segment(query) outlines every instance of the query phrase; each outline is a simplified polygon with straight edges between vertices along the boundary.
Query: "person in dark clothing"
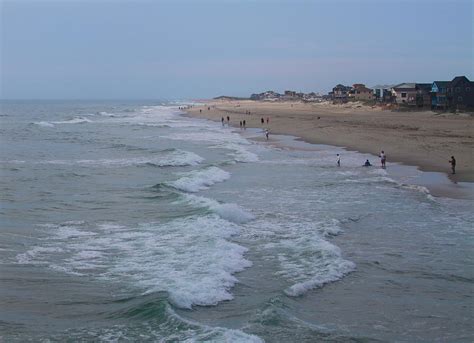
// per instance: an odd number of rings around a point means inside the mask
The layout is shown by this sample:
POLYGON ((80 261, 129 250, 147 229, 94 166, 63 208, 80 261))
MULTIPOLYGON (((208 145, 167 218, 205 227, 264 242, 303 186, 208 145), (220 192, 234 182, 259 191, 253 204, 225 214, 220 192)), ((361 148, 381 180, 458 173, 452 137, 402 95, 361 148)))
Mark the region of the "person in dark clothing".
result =
POLYGON ((385 170, 386 166, 386 155, 382 149, 380 156, 379 154, 379 156, 381 160, 381 164, 382 168, 384 168, 385 170))
POLYGON ((452 174, 455 174, 456 162, 455 158, 453 157, 455 156, 451 156, 451 160, 448 162, 451 164, 452 174))
POLYGON ((371 165, 371 164, 368 159, 367 159, 364 165, 366 167, 372 166, 371 165))

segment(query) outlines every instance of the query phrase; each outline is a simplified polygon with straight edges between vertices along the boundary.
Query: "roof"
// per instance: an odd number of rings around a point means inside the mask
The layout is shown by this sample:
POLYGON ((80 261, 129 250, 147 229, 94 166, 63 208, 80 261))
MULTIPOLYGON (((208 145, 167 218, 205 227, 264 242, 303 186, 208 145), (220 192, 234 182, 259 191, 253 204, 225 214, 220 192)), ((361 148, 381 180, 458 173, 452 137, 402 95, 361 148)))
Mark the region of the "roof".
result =
POLYGON ((427 90, 427 91, 431 91, 432 87, 432 84, 430 83, 417 83, 416 85, 416 89, 427 90))
POLYGON ((456 87, 458 83, 462 82, 462 81, 466 82, 470 82, 469 79, 465 76, 459 76, 455 77, 451 82, 451 86, 453 87, 456 87))
POLYGON ((412 89, 416 88, 416 83, 403 83, 393 86, 394 89, 412 89))
POLYGON ((449 85, 451 81, 434 81, 433 84, 436 84, 438 87, 445 88, 449 85))
POLYGON ((337 85, 332 89, 340 89, 347 90, 351 89, 351 87, 342 85, 343 84, 339 84, 337 85))
POLYGON ((390 84, 392 85, 376 85, 372 87, 369 88, 373 89, 390 89, 394 87, 396 85, 390 84))

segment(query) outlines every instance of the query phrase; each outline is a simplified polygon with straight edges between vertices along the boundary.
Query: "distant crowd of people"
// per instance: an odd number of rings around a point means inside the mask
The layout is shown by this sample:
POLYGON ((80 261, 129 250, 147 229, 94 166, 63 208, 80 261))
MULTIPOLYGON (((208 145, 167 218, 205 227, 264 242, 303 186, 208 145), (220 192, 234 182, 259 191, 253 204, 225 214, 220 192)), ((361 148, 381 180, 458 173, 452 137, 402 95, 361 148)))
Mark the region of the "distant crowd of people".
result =
MULTIPOLYGON (((230 124, 230 117, 229 114, 226 118, 222 115, 221 120, 222 127, 228 126, 229 128, 230 124)), ((239 126, 241 130, 246 130, 247 124, 245 119, 239 121, 239 126)), ((269 138, 270 131, 268 127, 263 130, 264 133, 267 141, 269 138)), ((261 121, 262 127, 265 123, 265 120, 262 116, 261 121)), ((268 116, 266 119, 266 124, 269 125, 270 119, 268 116)), ((250 114, 250 111, 246 111, 246 114, 250 114)), ((200 113, 202 113, 202 111, 200 108, 200 113)), ((208 107, 208 110, 210 110, 210 107, 208 107)))
MULTIPOLYGON (((383 149, 378 156, 380 159, 381 168, 386 169, 386 163, 387 157, 383 149)), ((451 170, 452 174, 456 174, 456 160, 453 155, 449 161, 451 166, 451 170)), ((226 116, 226 118, 222 117, 221 121, 223 128, 227 123, 227 126, 230 126, 230 116, 226 116)), ((246 130, 247 124, 245 118, 239 122, 240 130, 246 130)), ((262 128, 266 121, 267 126, 269 125, 270 119, 269 117, 263 118, 265 117, 261 117, 260 120, 262 128)), ((341 155, 337 153, 336 158, 336 163, 339 168, 341 165, 341 155)), ((270 131, 268 127, 262 130, 265 135, 267 141, 268 140, 270 131)), ((368 158, 362 166, 367 167, 371 167, 372 165, 368 158)), ((251 111, 247 110, 246 109, 245 114, 247 115, 251 115, 251 111)), ((206 110, 210 111, 211 107, 209 105, 206 110)), ((200 109, 200 113, 202 113, 202 109, 200 109)), ((317 119, 321 119, 318 116, 317 119)))

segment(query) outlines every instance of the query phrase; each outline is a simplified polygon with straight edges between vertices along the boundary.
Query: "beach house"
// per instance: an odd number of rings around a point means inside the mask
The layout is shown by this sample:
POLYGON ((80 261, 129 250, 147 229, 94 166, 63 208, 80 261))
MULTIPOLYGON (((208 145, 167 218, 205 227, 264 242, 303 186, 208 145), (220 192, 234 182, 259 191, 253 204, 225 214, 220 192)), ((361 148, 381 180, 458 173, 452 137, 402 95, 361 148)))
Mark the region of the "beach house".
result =
POLYGON ((363 101, 372 100, 374 97, 372 89, 367 88, 364 84, 354 84, 351 90, 350 90, 348 94, 349 98, 351 98, 358 101, 363 101))
POLYGON ((447 85, 446 90, 447 104, 449 108, 455 109, 459 109, 474 108, 474 82, 469 80, 466 76, 457 76, 447 85))
POLYGON ((348 98, 349 91, 351 90, 351 87, 342 85, 343 84, 339 84, 333 88, 332 91, 332 100, 337 103, 342 103, 347 102, 348 98))
POLYGON ((448 108, 447 93, 447 88, 450 87, 450 81, 434 81, 432 84, 431 94, 432 94, 431 100, 432 98, 431 105, 432 109, 439 109, 444 110, 448 108))
POLYGON ((402 83, 393 87, 391 90, 395 103, 408 105, 415 106, 416 102, 417 91, 415 83, 402 83))
POLYGON ((395 86, 393 85, 377 85, 370 88, 372 89, 375 99, 380 102, 389 103, 392 101, 392 96, 391 89, 395 86))
POLYGON ((416 103, 417 107, 421 107, 430 108, 431 104, 431 93, 432 85, 429 83, 416 83, 415 86, 417 92, 416 95, 416 103))

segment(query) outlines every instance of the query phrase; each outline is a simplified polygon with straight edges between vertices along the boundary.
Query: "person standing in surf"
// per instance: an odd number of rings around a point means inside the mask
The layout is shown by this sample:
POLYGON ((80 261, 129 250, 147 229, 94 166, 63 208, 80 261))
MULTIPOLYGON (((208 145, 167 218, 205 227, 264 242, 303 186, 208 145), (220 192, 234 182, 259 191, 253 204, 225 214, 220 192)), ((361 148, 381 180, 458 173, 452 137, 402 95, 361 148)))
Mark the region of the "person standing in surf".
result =
POLYGON ((341 159, 340 154, 337 154, 337 166, 340 167, 340 161, 341 159))
POLYGON ((451 164, 452 174, 455 174, 456 162, 455 158, 453 157, 455 156, 451 156, 451 160, 448 162, 451 164))
POLYGON ((382 150, 380 155, 379 156, 381 160, 381 164, 382 168, 384 168, 385 170, 386 166, 386 156, 383 150, 382 150))

